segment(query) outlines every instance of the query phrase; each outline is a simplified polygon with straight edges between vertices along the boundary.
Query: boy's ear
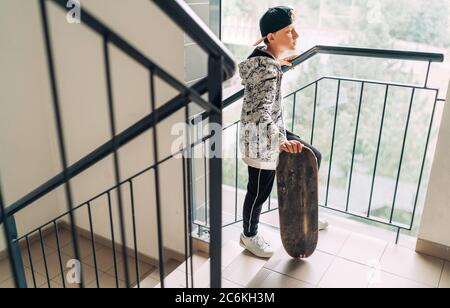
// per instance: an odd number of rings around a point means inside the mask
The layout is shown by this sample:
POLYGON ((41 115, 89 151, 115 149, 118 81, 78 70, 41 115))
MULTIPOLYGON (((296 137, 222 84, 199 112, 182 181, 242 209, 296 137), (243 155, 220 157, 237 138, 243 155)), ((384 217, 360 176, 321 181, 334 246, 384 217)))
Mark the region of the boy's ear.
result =
POLYGON ((273 33, 269 33, 267 36, 267 40, 270 42, 274 40, 274 34, 273 33))

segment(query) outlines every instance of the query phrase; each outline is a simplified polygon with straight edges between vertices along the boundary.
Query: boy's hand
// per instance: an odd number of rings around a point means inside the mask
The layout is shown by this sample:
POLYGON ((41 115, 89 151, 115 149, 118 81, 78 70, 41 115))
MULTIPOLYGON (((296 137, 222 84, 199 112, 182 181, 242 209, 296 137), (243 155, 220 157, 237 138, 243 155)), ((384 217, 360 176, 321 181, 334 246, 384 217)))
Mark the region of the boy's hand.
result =
POLYGON ((291 61, 298 57, 300 55, 293 55, 279 60, 280 65, 292 66, 292 65, 291 61))
POLYGON ((300 153, 302 152, 303 148, 303 144, 300 142, 296 140, 290 140, 292 141, 287 141, 280 145, 280 151, 282 151, 293 154, 300 153))

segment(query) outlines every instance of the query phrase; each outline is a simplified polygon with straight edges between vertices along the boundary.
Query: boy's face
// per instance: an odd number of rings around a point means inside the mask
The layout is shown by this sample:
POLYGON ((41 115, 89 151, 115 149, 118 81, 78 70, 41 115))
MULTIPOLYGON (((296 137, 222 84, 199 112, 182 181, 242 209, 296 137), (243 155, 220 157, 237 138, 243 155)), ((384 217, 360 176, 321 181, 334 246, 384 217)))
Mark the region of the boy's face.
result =
POLYGON ((269 38, 270 44, 273 44, 273 46, 282 51, 285 51, 296 50, 296 46, 297 40, 299 36, 296 30, 295 24, 291 24, 291 25, 276 32, 272 34, 269 34, 269 38))

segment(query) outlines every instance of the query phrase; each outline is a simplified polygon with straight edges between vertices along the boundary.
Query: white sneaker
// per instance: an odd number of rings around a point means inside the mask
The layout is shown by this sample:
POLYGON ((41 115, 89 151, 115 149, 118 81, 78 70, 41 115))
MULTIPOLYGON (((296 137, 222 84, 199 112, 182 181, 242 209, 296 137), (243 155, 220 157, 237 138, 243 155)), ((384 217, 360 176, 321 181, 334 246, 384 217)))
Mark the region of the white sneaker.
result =
POLYGON ((327 229, 329 225, 328 221, 324 220, 320 220, 319 218, 319 231, 321 231, 327 229))
POLYGON ((247 237, 243 234, 241 234, 240 239, 240 246, 244 248, 250 252, 258 257, 265 258, 269 258, 273 256, 274 252, 274 251, 270 244, 266 242, 262 236, 261 235, 257 235, 253 237, 247 237))

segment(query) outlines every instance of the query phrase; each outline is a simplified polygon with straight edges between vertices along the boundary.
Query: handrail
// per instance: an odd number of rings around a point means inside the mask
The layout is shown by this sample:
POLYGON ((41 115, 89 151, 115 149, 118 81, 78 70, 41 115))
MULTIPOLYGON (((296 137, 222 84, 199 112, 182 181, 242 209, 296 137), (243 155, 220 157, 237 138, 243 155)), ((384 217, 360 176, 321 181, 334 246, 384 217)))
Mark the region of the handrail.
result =
MULTIPOLYGON (((26 288, 27 284, 14 219, 15 214, 65 184, 75 258, 80 259, 70 180, 109 155, 114 154, 114 165, 119 209, 120 229, 126 286, 130 287, 125 224, 120 179, 120 166, 117 154, 118 149, 153 127, 153 146, 156 163, 155 167, 157 236, 161 287, 164 288, 164 249, 160 211, 161 206, 159 173, 158 144, 156 127, 158 123, 184 107, 186 122, 188 117, 188 105, 191 101, 211 113, 211 122, 221 123, 221 92, 223 81, 232 77, 236 69, 235 63, 230 53, 186 4, 178 0, 165 1, 151 0, 176 24, 191 36, 208 55, 209 74, 192 86, 187 86, 172 76, 105 23, 86 10, 81 15, 81 22, 102 39, 108 101, 111 136, 108 141, 71 166, 67 162, 60 104, 58 94, 48 17, 46 4, 51 1, 65 11, 67 0, 40 0, 40 13, 42 20, 53 103, 55 119, 57 126, 59 148, 63 171, 47 181, 5 209, 0 191, 0 225, 4 223, 6 239, 16 286, 26 288), (113 45, 149 72, 151 113, 127 128, 118 135, 116 131, 109 49, 113 45), (160 107, 156 108, 155 85, 155 77, 158 77, 178 91, 178 95, 160 107), (202 98, 205 93, 209 93, 209 101, 202 98)), ((211 238, 215 244, 211 248, 211 287, 221 287, 220 249, 221 243, 221 200, 220 193, 221 181, 210 180, 211 194, 211 203, 220 205, 211 214, 211 238)), ((187 236, 187 225, 191 218, 187 221, 186 202, 184 206, 185 236, 185 257, 192 256, 192 248, 191 227, 189 222, 189 236, 187 236)), ((136 265, 138 263, 138 255, 132 181, 129 181, 132 196, 133 232, 136 265)), ((110 221, 114 260, 116 260, 115 241, 110 195, 108 191, 110 221)), ((211 172, 221 172, 220 158, 211 162, 211 172)), ((192 192, 185 183, 188 178, 184 177, 183 188, 184 198, 192 192)), ((99 287, 98 267, 95 258, 95 243, 93 247, 97 287, 99 287)), ((93 225, 89 203, 88 208, 92 241, 94 242, 93 225)), ((63 267, 60 255, 60 268, 64 287, 66 287, 63 272, 63 267)), ((43 254, 44 253, 42 229, 38 227, 43 254)), ((33 265, 27 235, 26 240, 30 261, 33 265)), ((53 219, 57 242, 58 238, 57 221, 53 219)), ((46 268, 48 287, 51 287, 48 269, 46 268)), ((117 268, 115 263, 117 288, 119 286, 117 268)), ((83 278, 81 277, 80 287, 84 288, 83 278)), ((136 276, 139 276, 139 267, 136 266, 136 276)), ((33 280, 36 288, 36 282, 33 271, 33 280)), ((183 163, 183 174, 186 171, 183 163)), ((57 250, 60 254, 59 242, 57 250)), ((191 276, 192 287, 194 282, 191 276)), ((190 167, 188 162, 188 173, 190 167)))
POLYGON ((235 74, 236 68, 235 62, 232 55, 223 44, 207 26, 184 1, 178 0, 173 0, 169 1, 165 0, 151 0, 156 4, 186 33, 206 52, 215 56, 216 57, 223 57, 224 63, 224 78, 227 79, 231 78, 235 74))
MULTIPOLYGON (((172 83, 182 93, 151 114, 137 122, 121 133, 93 151, 68 168, 69 179, 74 177, 109 155, 114 151, 114 145, 123 146, 131 140, 185 106, 186 102, 194 101, 208 111, 217 111, 215 107, 210 105, 200 97, 208 91, 207 84, 209 78, 203 78, 194 85, 183 92, 183 86, 153 62, 87 11, 83 9, 82 22, 100 35, 107 35, 110 42, 114 44, 139 63, 155 72, 167 81, 172 83), (154 114, 158 115, 157 121, 154 120, 154 114)), ((189 6, 178 0, 169 1, 151 0, 200 45, 206 52, 215 57, 222 57, 224 66, 224 80, 231 78, 235 72, 236 66, 232 56, 226 48, 214 35, 189 6)), ((60 173, 38 187, 6 208, 3 215, 0 212, 0 225, 6 217, 13 215, 44 196, 64 183, 64 174, 60 173)), ((66 6, 66 0, 51 0, 65 10, 66 6)))
MULTIPOLYGON (((115 143, 120 147, 126 144, 147 130, 179 110, 184 106, 187 99, 184 95, 179 95, 164 105, 159 108, 154 112, 140 120, 130 127, 102 145, 69 167, 68 172, 69 179, 71 179, 84 171, 109 155, 113 152, 115 143), (158 118, 155 121, 154 114, 158 114, 158 118)), ((3 223, 4 217, 12 216, 32 203, 38 200, 50 192, 62 185, 65 181, 63 171, 29 193, 6 208, 2 216, 0 212, 0 224, 3 223)), ((198 93, 204 93, 207 89, 205 80, 202 80, 191 87, 198 93)))
POLYGON ((382 49, 361 48, 353 47, 346 47, 332 46, 318 45, 307 51, 293 61, 293 65, 296 65, 308 59, 316 54, 322 54, 339 55, 352 56, 376 58, 394 59, 412 61, 439 62, 444 62, 444 55, 437 53, 420 52, 382 49))
MULTIPOLYGON (((318 45, 301 54, 292 61, 292 66, 283 66, 282 68, 283 72, 287 72, 297 66, 318 54, 341 55, 345 56, 368 57, 375 58, 394 59, 412 61, 439 62, 444 62, 444 54, 422 52, 376 49, 349 47, 328 46, 318 45)), ((244 88, 223 101, 223 108, 227 107, 244 96, 244 88)))
MULTIPOLYGON (((19 241, 30 235, 51 224, 61 219, 66 216, 71 212, 73 212, 107 194, 120 186, 130 182, 147 172, 155 168, 155 166, 164 163, 173 158, 177 155, 182 155, 187 151, 186 148, 183 148, 174 153, 169 155, 155 163, 138 172, 124 180, 121 180, 118 184, 111 187, 107 189, 74 207, 71 211, 67 211, 52 219, 39 227, 36 228, 24 235, 16 240, 19 241)), ((214 136, 210 134, 190 144, 188 148, 192 148, 208 140, 214 136)), ((1 197, 0 200, 1 203, 1 197)))

